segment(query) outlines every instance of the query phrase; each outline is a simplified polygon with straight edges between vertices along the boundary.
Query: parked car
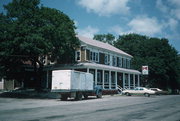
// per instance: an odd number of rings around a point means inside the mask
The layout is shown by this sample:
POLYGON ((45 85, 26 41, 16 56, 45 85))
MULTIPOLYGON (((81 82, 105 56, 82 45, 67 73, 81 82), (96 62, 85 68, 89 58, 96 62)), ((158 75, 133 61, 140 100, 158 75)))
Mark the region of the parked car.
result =
POLYGON ((122 90, 122 94, 127 95, 125 96, 138 95, 143 95, 147 97, 149 97, 151 95, 155 95, 156 92, 147 88, 143 87, 137 87, 133 89, 127 89, 123 91, 122 90))
POLYGON ((157 95, 167 95, 168 93, 168 91, 164 91, 158 88, 151 88, 149 89, 155 91, 157 95))

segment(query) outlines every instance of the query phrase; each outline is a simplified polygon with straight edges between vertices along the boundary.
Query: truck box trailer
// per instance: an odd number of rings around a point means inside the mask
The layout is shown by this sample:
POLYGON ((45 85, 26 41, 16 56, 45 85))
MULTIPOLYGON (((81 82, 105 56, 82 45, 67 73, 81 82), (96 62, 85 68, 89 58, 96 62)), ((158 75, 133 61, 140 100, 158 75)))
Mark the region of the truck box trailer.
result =
POLYGON ((60 93, 61 96, 61 100, 67 100, 68 97, 73 98, 75 98, 75 100, 81 100, 84 95, 84 98, 89 98, 87 97, 91 95, 95 95, 99 98, 103 97, 102 96, 102 90, 101 86, 94 86, 93 75, 90 73, 81 72, 72 70, 56 70, 52 71, 52 92, 56 92, 60 93))

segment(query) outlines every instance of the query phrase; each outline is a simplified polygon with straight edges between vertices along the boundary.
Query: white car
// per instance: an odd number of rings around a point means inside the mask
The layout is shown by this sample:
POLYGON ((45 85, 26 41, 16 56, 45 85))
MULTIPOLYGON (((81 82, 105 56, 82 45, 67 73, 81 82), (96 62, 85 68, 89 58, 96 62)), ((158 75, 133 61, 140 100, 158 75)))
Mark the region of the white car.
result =
POLYGON ((168 93, 168 91, 164 91, 158 88, 151 88, 149 89, 155 91, 157 95, 167 95, 168 93))
POLYGON ((134 95, 143 95, 147 97, 151 96, 149 95, 154 95, 157 93, 155 91, 148 89, 144 87, 137 87, 133 89, 127 89, 123 91, 122 90, 122 94, 129 96, 134 95))

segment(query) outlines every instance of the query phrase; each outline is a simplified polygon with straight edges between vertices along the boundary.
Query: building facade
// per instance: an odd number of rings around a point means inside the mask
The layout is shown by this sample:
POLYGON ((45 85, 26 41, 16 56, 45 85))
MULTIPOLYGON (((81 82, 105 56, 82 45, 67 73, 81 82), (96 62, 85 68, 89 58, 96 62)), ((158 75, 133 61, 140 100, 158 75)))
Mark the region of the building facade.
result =
POLYGON ((77 49, 76 54, 75 52, 75 57, 77 64, 69 65, 61 65, 63 66, 56 68, 59 69, 69 69, 86 72, 92 73, 94 76, 94 84, 96 85, 100 85, 102 86, 104 90, 117 90, 119 86, 123 88, 134 88, 138 86, 140 86, 140 72, 136 70, 131 69, 131 60, 133 57, 119 49, 118 49, 113 46, 109 44, 105 43, 95 40, 80 36, 77 36, 79 39, 81 43, 81 47, 77 49))
MULTIPOLYGON (((116 48, 112 45, 95 40, 91 39, 81 36, 77 36, 79 39, 81 44, 79 49, 78 47, 75 53, 75 59, 76 63, 72 64, 64 64, 58 65, 55 60, 55 62, 51 62, 48 58, 48 56, 44 56, 38 59, 42 59, 44 63, 41 86, 44 89, 51 89, 52 79, 52 71, 55 70, 75 70, 79 71, 92 73, 94 77, 94 85, 101 85, 104 90, 116 90, 120 87, 125 88, 134 88, 138 86, 140 86, 140 72, 131 68, 131 60, 133 57, 127 53, 121 50, 116 48)), ((16 85, 14 81, 8 81, 0 80, 0 89, 11 89, 10 87, 14 88, 17 87, 33 88, 36 87, 36 81, 34 77, 34 71, 33 67, 31 63, 27 62, 25 67, 24 77, 26 78, 22 79, 21 85, 17 84, 16 85), (5 86, 5 81, 6 83, 7 86, 5 86)))

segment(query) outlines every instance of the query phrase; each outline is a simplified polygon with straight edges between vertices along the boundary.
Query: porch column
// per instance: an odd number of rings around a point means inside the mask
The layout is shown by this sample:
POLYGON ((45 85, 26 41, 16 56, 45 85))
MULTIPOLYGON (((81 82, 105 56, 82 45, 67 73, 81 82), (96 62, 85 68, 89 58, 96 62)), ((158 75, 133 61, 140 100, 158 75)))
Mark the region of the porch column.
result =
POLYGON ((95 69, 95 85, 97 85, 97 69, 95 69))
POLYGON ((109 71, 109 89, 111 89, 111 71, 109 71))
POLYGON ((49 80, 48 81, 49 75, 48 71, 47 69, 46 80, 46 88, 48 88, 48 84, 49 80))
POLYGON ((139 77, 140 75, 138 73, 138 88, 140 85, 140 78, 139 77))
POLYGON ((129 90, 130 88, 130 74, 128 74, 128 80, 129 90))
POLYGON ((133 86, 135 89, 135 74, 133 74, 133 86))
POLYGON ((115 89, 117 89, 117 71, 115 71, 115 89))
POLYGON ((123 73, 123 88, 125 88, 125 73, 123 73))
POLYGON ((105 73, 103 69, 102 71, 102 87, 104 90, 104 73, 105 73))
POLYGON ((87 73, 89 73, 89 68, 87 68, 87 73))

